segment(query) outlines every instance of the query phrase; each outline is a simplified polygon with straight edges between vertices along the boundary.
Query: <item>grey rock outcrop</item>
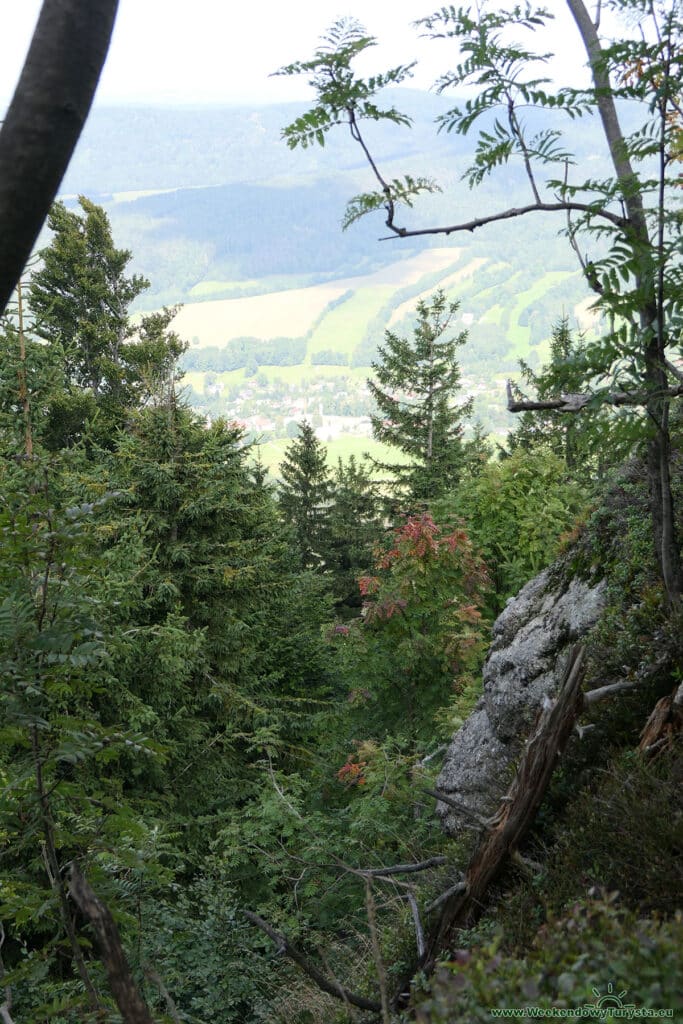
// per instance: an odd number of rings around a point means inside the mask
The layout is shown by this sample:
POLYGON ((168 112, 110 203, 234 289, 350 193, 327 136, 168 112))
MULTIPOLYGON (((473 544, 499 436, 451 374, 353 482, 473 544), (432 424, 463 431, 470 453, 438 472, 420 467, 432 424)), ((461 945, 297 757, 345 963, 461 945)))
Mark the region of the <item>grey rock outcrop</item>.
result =
POLYGON ((479 818, 488 817, 498 806, 510 782, 512 769, 544 699, 555 694, 561 682, 571 647, 595 624, 605 604, 605 582, 593 584, 577 579, 557 583, 550 568, 529 582, 508 604, 494 624, 491 645, 483 671, 483 694, 474 711, 451 740, 437 784, 438 790, 449 796, 458 804, 475 812, 471 816, 444 802, 437 803, 437 811, 448 834, 459 835, 479 818))

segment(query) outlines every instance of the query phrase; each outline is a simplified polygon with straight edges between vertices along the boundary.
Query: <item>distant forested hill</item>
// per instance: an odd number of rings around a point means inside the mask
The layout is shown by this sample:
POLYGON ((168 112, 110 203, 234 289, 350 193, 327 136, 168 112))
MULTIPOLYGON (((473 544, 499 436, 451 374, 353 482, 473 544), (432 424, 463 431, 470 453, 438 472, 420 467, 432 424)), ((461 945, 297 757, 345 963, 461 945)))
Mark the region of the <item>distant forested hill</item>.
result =
MULTIPOLYGON (((369 218, 343 233, 339 225, 347 199, 372 184, 357 146, 340 130, 324 149, 290 152, 280 138, 281 129, 303 108, 297 103, 261 107, 197 108, 98 108, 93 113, 63 185, 64 196, 87 195, 108 208, 117 241, 134 251, 135 269, 148 277, 153 285, 140 301, 141 307, 278 290, 371 271, 443 240, 377 241, 384 232, 381 215, 369 218)), ((460 178, 471 159, 470 141, 436 132, 433 119, 454 100, 417 91, 396 89, 387 99, 414 118, 413 130, 371 123, 366 132, 387 177, 417 172, 436 179, 445 191, 420 203, 419 211, 406 211, 406 225, 460 220, 514 201, 527 202, 527 189, 520 169, 512 168, 474 196, 460 178)), ((560 268, 572 264, 566 245, 537 221, 517 222, 515 232, 457 239, 457 244, 514 250, 517 260, 523 259, 523 242, 534 248, 536 235, 543 234, 546 266, 560 268)), ((588 121, 576 133, 578 150, 592 152, 596 136, 588 121)))

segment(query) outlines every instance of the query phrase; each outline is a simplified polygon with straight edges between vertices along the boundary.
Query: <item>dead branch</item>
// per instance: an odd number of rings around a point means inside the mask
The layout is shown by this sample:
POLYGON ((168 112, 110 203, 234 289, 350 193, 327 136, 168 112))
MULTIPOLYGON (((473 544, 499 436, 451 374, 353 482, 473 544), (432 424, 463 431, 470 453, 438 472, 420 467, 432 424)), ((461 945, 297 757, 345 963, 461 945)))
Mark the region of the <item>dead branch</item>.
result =
POLYGON ((412 893, 409 893, 407 898, 410 906, 414 924, 416 936, 417 953, 418 958, 422 958, 425 952, 425 947, 424 932, 416 899, 412 893))
POLYGON ((513 862, 522 869, 525 873, 530 874, 535 876, 541 874, 543 870, 543 866, 538 862, 530 858, 523 856, 518 849, 514 849, 511 855, 513 862))
POLYGON ((417 863, 400 864, 387 867, 366 869, 358 869, 361 874, 375 878, 379 878, 399 874, 406 874, 419 872, 445 864, 448 859, 444 856, 435 856, 417 863))
POLYGON ((452 807, 460 813, 465 815, 482 828, 489 828, 492 822, 462 802, 439 790, 434 790, 423 787, 423 792, 440 802, 444 803, 452 807))
POLYGON ((611 697, 619 693, 631 691, 639 685, 638 679, 633 681, 625 681, 609 684, 584 693, 583 698, 584 707, 589 707, 600 701, 611 697))
POLYGON ((430 914, 449 899, 451 897, 466 891, 468 885, 461 879, 442 893, 425 908, 425 913, 430 914))
POLYGON ((672 663, 672 654, 671 650, 665 650, 663 654, 653 662, 640 669, 634 678, 629 680, 619 680, 583 693, 583 707, 589 707, 598 702, 616 695, 622 692, 627 692, 637 688, 654 678, 672 663))
POLYGON ((674 743, 676 738, 683 730, 683 683, 670 694, 660 699, 655 706, 641 733, 640 742, 638 749, 640 753, 651 756, 660 751, 669 747, 674 743))
POLYGON ((125 1024, 154 1024, 153 1019, 140 993, 131 973, 115 922, 107 905, 99 899, 74 862, 70 871, 69 891, 79 909, 92 926, 102 961, 106 971, 111 991, 125 1024))
POLYGON ((65 172, 88 114, 107 52, 119 0, 44 0, 39 18, 21 76, 0 133, 0 313, 4 310, 25 266, 65 172))
POLYGON ((444 743, 439 746, 430 754, 426 756, 416 764, 416 767, 420 768, 425 766, 429 763, 439 755, 444 752, 448 749, 448 744, 444 743))
MULTIPOLYGON (((584 393, 564 394, 554 399, 541 399, 537 400, 515 399, 513 395, 511 382, 508 380, 506 388, 507 398, 507 408, 509 412, 516 413, 528 411, 554 411, 566 413, 579 413, 598 396, 584 393)), ((602 401, 613 406, 645 406, 654 398, 673 398, 683 396, 683 382, 678 385, 652 392, 612 392, 602 396, 602 401)))
POLYGON ((262 918, 250 911, 244 910, 244 916, 254 925, 266 934, 276 945, 278 949, 296 963, 321 990, 334 997, 357 1007, 377 1013, 381 1012, 381 1005, 374 1001, 355 994, 345 989, 339 984, 328 979, 311 962, 286 936, 278 932, 262 918))
POLYGON ((382 955, 376 918, 376 908, 370 879, 365 878, 365 904, 374 962, 381 994, 381 1004, 382 1024, 391 1024, 386 969, 382 955))

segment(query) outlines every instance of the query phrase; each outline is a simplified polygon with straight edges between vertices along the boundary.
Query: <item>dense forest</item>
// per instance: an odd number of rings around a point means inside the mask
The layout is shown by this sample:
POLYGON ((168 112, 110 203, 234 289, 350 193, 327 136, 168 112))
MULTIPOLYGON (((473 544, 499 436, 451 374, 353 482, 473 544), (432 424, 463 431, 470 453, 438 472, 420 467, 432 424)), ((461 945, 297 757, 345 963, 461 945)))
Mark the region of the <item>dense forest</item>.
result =
MULTIPOLYGON (((438 113, 447 132, 466 133, 485 115, 469 174, 471 188, 518 157, 531 192, 529 215, 560 216, 581 275, 603 316, 596 336, 582 336, 559 307, 541 359, 521 361, 519 387, 507 386, 514 426, 503 443, 488 439, 463 394, 462 361, 468 342, 457 295, 436 287, 389 327, 378 321, 364 339, 373 435, 392 457, 330 462, 310 421, 300 420, 273 482, 238 424, 200 415, 182 398, 182 364, 218 371, 297 362, 309 339, 282 332, 256 360, 253 337, 196 350, 173 331, 174 308, 141 313, 149 287, 96 199, 50 205, 49 240, 14 279, 0 334, 0 1001, 2 1024, 95 1022, 219 1024, 447 1024, 517 1018, 677 1017, 683 989, 681 893, 683 670, 680 539, 683 529, 680 194, 683 133, 680 94, 683 12, 678 4, 623 0, 610 6, 641 21, 642 33, 603 43, 581 0, 569 0, 592 64, 593 86, 552 92, 534 74, 534 54, 508 38, 542 30, 548 15, 530 8, 443 9, 423 23, 424 31, 458 38, 466 58, 443 87, 476 86, 476 98, 438 113), (582 115, 597 111, 615 165, 605 178, 580 177, 566 152, 582 115), (613 98, 635 105, 643 125, 624 137, 613 98), (571 117, 564 141, 544 118, 559 111, 571 117)), ((313 58, 283 70, 312 77, 317 103, 282 130, 289 147, 309 149, 348 126, 374 189, 351 198, 346 218, 380 216, 398 238, 420 237, 420 194, 433 186, 415 177, 388 178, 364 141, 365 121, 399 127, 405 120, 394 106, 405 68, 360 79, 353 61, 373 43, 355 21, 337 22, 313 58), (404 204, 416 219, 402 227, 404 204)), ((526 216, 501 188, 501 212, 438 227, 445 234, 483 229, 495 250, 499 220, 526 216)), ((482 307, 494 286, 484 269, 479 285, 482 307)), ((283 225, 299 209, 282 204, 283 225)))

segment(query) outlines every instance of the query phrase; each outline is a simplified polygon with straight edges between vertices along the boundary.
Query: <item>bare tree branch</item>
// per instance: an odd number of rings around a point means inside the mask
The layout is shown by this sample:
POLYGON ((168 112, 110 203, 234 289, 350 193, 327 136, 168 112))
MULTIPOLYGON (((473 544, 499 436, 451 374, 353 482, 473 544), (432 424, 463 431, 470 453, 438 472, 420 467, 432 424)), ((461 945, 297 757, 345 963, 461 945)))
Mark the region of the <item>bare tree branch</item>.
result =
POLYGON ((423 792, 440 802, 445 803, 470 818, 480 827, 487 829, 491 826, 491 821, 482 816, 462 802, 441 791, 424 788, 423 792))
POLYGON ((365 903, 372 950, 380 989, 382 1024, 391 1024, 386 970, 381 950, 376 918, 376 911, 372 886, 370 879, 365 878, 365 903))
POLYGON ((606 685, 584 693, 583 698, 584 707, 589 707, 602 700, 607 699, 619 693, 630 691, 637 687, 639 681, 623 681, 606 685))
POLYGON ((154 1020, 141 996, 130 970, 121 942, 117 928, 109 909, 97 896, 74 862, 71 867, 69 891, 79 909, 92 926, 107 975, 112 994, 120 1011, 125 1024, 154 1024, 154 1020))
POLYGON ((421 759, 416 765, 416 767, 420 768, 425 766, 442 753, 444 753, 448 748, 448 744, 443 743, 430 754, 421 759))
MULTIPOLYGON (((532 400, 514 398, 511 382, 508 380, 506 388, 507 396, 507 410, 513 413, 529 411, 541 411, 552 410, 569 413, 579 413, 598 396, 586 393, 564 394, 554 399, 532 400)), ((606 404, 617 406, 639 406, 646 405, 652 400, 653 396, 660 398, 674 398, 683 396, 683 379, 680 384, 655 393, 651 392, 610 392, 601 397, 606 404)))
POLYGON ((25 266, 60 184, 87 117, 107 53, 119 0, 44 0, 40 15, 20 79, 0 133, 0 313, 4 310, 25 266))
POLYGON ((466 231, 473 232, 478 228, 499 221, 516 218, 534 212, 581 212, 605 219, 619 228, 625 228, 628 223, 626 219, 605 209, 597 209, 594 205, 565 201, 553 203, 534 203, 522 207, 512 208, 466 222, 452 225, 421 229, 409 229, 396 227, 393 222, 393 218, 386 219, 386 226, 395 234, 387 237, 413 237, 425 235, 450 234, 466 231))
POLYGON ((286 936, 278 932, 262 918, 250 911, 244 910, 244 916, 254 925, 262 931, 277 945, 278 949, 296 963, 321 990, 334 997, 362 1009, 369 1010, 377 1013, 381 1011, 381 1004, 350 992, 337 983, 327 979, 296 946, 292 944, 286 936))
POLYGON ((182 1018, 171 995, 158 972, 147 965, 144 969, 145 977, 153 984, 157 987, 166 1004, 168 1014, 174 1022, 174 1024, 182 1024, 182 1018))
POLYGON ((425 908, 425 913, 428 914, 432 912, 443 904, 453 896, 466 892, 467 884, 464 880, 460 880, 443 892, 425 908))
POLYGON ((377 878, 400 874, 406 874, 420 872, 427 869, 445 864, 448 859, 444 856, 435 856, 421 862, 415 863, 400 864, 388 867, 364 869, 358 869, 361 874, 377 878))

